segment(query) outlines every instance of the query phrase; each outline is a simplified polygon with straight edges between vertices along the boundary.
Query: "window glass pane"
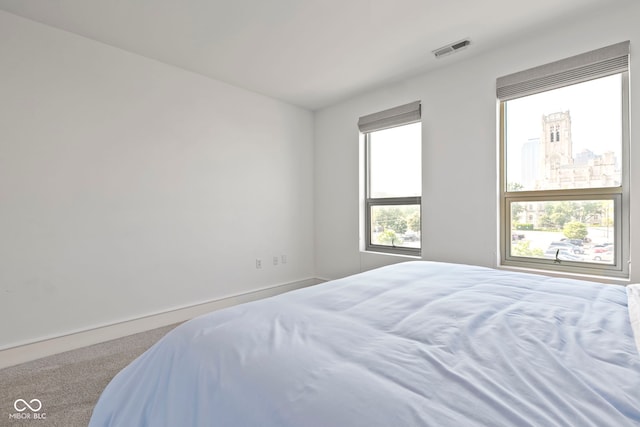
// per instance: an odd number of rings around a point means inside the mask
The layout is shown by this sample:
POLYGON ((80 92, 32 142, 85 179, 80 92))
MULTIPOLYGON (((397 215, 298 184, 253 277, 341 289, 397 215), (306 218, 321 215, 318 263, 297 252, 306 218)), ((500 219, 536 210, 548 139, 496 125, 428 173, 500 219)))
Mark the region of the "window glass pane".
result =
POLYGON ((505 102, 506 120, 506 179, 507 191, 518 191, 610 187, 621 186, 622 112, 621 74, 615 75, 557 89, 505 102))
POLYGON ((373 198, 421 196, 421 123, 415 123, 375 132, 369 133, 369 197, 373 198))
POLYGON ((555 259, 557 253, 559 260, 614 264, 614 202, 610 200, 596 200, 592 201, 538 201, 514 202, 510 203, 511 219, 511 256, 555 259))
POLYGON ((371 207, 371 243, 375 245, 381 245, 394 247, 420 248, 420 205, 375 205, 371 207))

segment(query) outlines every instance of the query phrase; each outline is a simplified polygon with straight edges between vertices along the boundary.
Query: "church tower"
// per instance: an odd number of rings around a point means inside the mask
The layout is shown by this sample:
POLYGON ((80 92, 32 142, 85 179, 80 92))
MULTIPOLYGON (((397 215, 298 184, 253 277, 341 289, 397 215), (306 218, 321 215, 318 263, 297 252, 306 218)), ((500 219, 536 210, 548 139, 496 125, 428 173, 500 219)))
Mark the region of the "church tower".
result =
POLYGON ((549 183, 560 183, 561 179, 561 170, 573 165, 572 141, 571 134, 571 119, 569 111, 548 114, 542 116, 542 134, 540 138, 541 154, 540 159, 542 163, 542 175, 544 180, 549 183))

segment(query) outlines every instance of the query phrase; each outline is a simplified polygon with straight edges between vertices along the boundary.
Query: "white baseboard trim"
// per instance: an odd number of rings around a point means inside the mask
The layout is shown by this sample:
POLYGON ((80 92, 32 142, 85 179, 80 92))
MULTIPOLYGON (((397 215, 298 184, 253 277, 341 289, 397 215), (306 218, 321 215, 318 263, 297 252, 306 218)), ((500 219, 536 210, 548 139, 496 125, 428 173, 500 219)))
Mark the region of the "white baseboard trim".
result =
POLYGON ((310 278, 304 280, 278 285, 214 300, 194 305, 95 328, 85 330, 5 349, 0 351, 0 369, 60 353, 99 343, 145 331, 182 322, 212 311, 244 303, 277 295, 286 292, 322 283, 323 279, 310 278))

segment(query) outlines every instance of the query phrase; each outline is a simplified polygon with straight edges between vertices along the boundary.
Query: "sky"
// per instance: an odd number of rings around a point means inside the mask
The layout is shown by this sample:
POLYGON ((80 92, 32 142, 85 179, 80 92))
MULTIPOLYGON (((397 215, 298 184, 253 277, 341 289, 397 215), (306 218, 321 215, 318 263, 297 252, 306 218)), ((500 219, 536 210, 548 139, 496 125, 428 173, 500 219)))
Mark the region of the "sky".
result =
POLYGON ((372 133, 371 166, 373 172, 371 177, 372 197, 420 196, 422 183, 421 170, 421 122, 372 133))

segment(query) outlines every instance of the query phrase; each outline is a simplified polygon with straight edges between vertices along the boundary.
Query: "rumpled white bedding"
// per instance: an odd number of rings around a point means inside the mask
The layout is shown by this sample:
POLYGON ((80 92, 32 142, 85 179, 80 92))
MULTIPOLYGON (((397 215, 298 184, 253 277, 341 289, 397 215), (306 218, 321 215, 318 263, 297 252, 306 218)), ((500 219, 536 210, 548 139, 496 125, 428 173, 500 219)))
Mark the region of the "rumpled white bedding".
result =
POLYGON ((640 426, 640 358, 631 327, 626 288, 622 287, 495 270, 481 267, 428 262, 409 262, 383 268, 274 297, 210 313, 179 326, 121 372, 108 384, 95 409, 89 426, 245 426, 276 427, 435 426, 640 426))
POLYGON ((640 284, 634 284, 626 287, 628 299, 628 307, 630 320, 632 328, 634 333, 636 345, 640 353, 640 284))

